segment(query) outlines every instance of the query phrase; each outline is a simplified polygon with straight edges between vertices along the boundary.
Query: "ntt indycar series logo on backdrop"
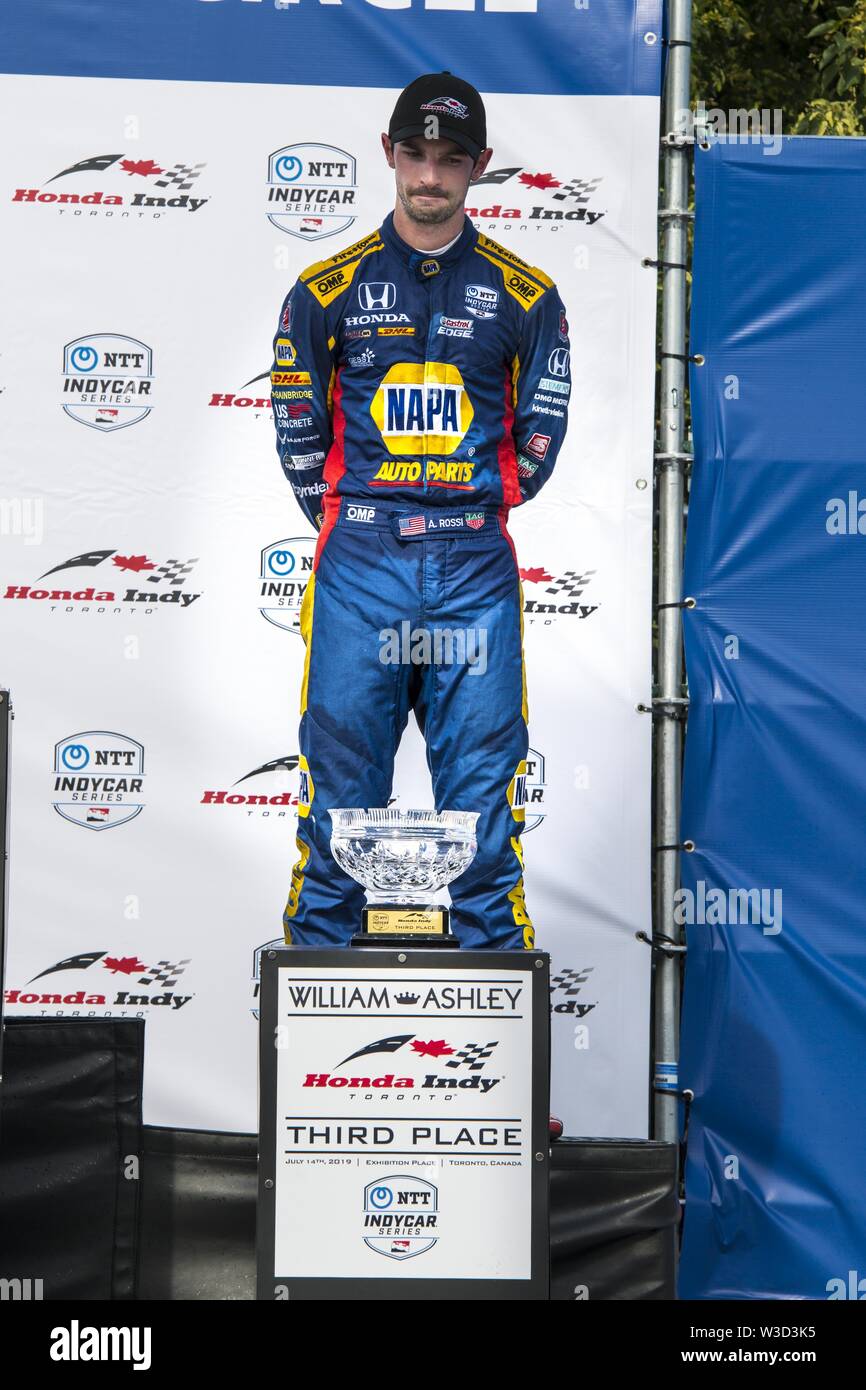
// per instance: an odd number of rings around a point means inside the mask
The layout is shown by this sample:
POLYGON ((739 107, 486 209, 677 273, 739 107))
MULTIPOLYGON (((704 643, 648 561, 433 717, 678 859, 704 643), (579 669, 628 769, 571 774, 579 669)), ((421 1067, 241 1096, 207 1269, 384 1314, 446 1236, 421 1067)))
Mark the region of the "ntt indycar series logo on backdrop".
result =
POLYGON ((97 333, 72 340, 63 348, 63 410, 74 420, 104 432, 115 430, 136 424, 148 415, 153 405, 153 365, 151 347, 129 336, 109 333, 97 333))
POLYGON ((197 212, 210 200, 201 194, 198 181, 206 163, 171 162, 114 153, 85 158, 50 176, 41 187, 17 187, 11 196, 11 202, 49 207, 59 214, 69 217, 140 218, 156 219, 168 214, 180 212, 197 212), (72 181, 57 186, 60 179, 72 181))
POLYGON ((54 770, 54 808, 65 819, 93 830, 114 828, 138 816, 143 809, 144 749, 141 743, 122 734, 106 731, 87 731, 66 737, 55 745, 54 770))
POLYGON ((44 604, 51 612, 114 613, 138 611, 148 615, 164 608, 186 609, 201 596, 201 592, 186 592, 183 587, 198 562, 198 557, 187 559, 172 558, 160 563, 143 553, 124 555, 112 548, 87 552, 65 559, 45 572, 33 583, 8 583, 2 597, 7 600, 31 600, 44 604), (72 580, 64 573, 64 581, 51 578, 59 573, 77 569, 93 570, 103 566, 97 583, 87 583, 81 574, 72 580))
POLYGON ((271 624, 300 635, 300 607, 307 585, 312 574, 316 540, 307 536, 283 539, 264 547, 261 553, 259 598, 259 611, 271 624))
POLYGON ((299 143, 277 149, 268 158, 268 220, 280 230, 306 241, 324 238, 340 233, 353 224, 356 216, 356 160, 351 154, 339 148, 317 143, 299 143))

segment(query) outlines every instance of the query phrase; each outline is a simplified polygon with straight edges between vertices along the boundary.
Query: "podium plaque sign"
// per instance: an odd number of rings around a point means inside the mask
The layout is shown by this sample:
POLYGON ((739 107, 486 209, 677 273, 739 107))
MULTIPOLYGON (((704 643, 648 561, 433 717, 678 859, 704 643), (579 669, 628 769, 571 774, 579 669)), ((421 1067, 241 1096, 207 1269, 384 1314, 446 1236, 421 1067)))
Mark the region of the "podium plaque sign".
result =
POLYGON ((267 953, 262 962, 260 1030, 260 1129, 258 1231, 258 1297, 262 1299, 548 1299, 548 1225, 549 959, 537 951, 327 950, 289 947, 267 953))

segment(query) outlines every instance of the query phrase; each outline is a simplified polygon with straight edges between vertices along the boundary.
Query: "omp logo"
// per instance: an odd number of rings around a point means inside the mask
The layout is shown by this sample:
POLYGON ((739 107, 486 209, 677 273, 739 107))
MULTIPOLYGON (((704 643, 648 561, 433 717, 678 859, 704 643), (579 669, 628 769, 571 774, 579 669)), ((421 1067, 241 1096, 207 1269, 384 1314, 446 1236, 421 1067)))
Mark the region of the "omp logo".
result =
POLYGON ((395 285, 391 282, 364 282, 358 286, 358 302, 365 311, 380 310, 388 310, 394 307, 396 299, 395 285))
POLYGON ((387 448, 393 453, 450 454, 461 444, 473 420, 474 410, 465 389, 462 376, 455 364, 436 362, 395 364, 385 375, 371 403, 370 410, 387 448))
POLYGON ((543 291, 542 287, 527 280, 517 272, 511 272, 505 279, 506 288, 516 297, 527 305, 532 305, 543 291))
POLYGON ((350 282, 344 269, 340 268, 320 277, 315 280, 315 287, 320 295, 326 295, 350 282))

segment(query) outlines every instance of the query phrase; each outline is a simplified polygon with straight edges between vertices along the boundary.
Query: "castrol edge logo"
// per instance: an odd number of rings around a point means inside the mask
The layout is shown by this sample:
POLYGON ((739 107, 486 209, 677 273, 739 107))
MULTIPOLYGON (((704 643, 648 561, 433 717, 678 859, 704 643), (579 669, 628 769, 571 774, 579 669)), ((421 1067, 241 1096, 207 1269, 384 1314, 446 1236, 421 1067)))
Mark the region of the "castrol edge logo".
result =
POLYGON ((401 362, 391 367, 383 378, 371 402, 370 411, 385 444, 391 453, 423 453, 450 454, 461 444, 473 420, 474 411, 459 370, 454 364, 439 362, 401 362))

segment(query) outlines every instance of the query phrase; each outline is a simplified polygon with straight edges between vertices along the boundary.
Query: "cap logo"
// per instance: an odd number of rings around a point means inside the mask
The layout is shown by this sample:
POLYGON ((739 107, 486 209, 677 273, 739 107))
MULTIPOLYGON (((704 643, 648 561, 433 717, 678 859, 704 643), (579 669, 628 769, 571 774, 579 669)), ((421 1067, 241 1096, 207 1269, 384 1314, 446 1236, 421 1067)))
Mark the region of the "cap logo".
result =
POLYGON ((422 105, 419 110, 436 112, 465 120, 469 115, 469 109, 465 104, 452 97, 438 97, 422 105))

